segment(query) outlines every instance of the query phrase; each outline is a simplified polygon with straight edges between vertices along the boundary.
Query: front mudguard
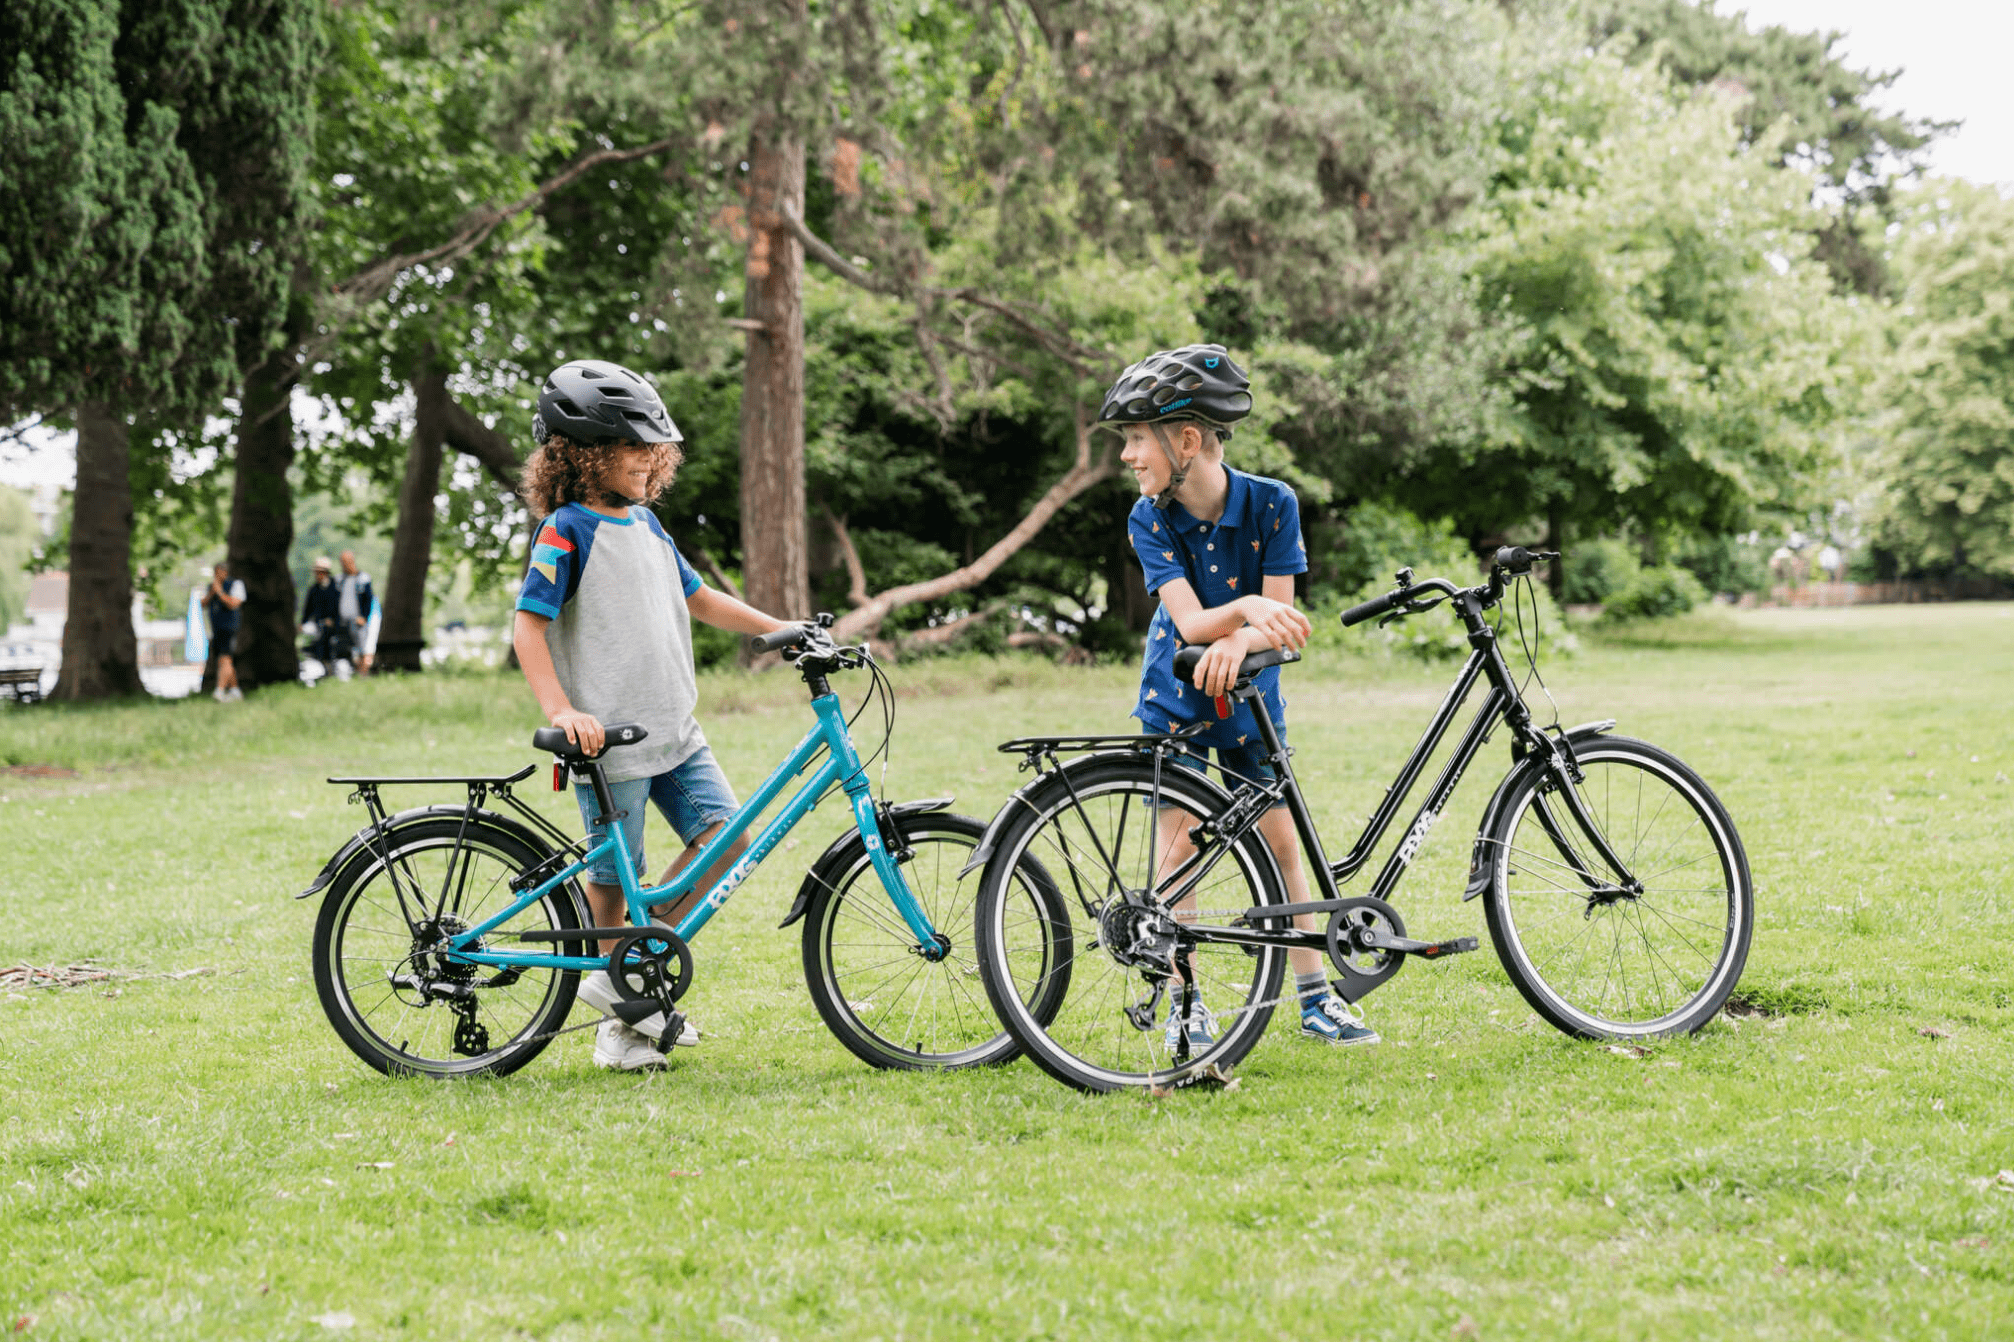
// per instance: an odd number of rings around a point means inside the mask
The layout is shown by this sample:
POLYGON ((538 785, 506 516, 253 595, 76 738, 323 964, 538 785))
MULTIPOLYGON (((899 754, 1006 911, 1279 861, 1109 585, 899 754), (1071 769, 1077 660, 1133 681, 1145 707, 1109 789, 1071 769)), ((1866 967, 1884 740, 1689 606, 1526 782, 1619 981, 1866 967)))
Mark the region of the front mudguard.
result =
MULTIPOLYGON (((860 844, 860 834, 856 828, 841 833, 810 865, 791 908, 778 927, 787 928, 804 916, 814 893, 820 886, 817 874, 828 862, 839 860, 848 846, 860 844)), ((951 806, 956 797, 947 796, 899 803, 878 809, 878 814, 885 822, 899 817, 924 814, 945 810, 951 806)), ((896 845, 890 843, 891 835, 884 833, 882 839, 885 848, 892 853, 896 851, 896 845)))
MULTIPOLYGON (((1529 775, 1545 769, 1546 761, 1541 755, 1532 754, 1519 761, 1500 783, 1486 807, 1479 824, 1472 850, 1471 870, 1462 900, 1468 902, 1483 894, 1488 884, 1493 837, 1503 810, 1514 787, 1529 775)), ((1579 725, 1564 733, 1566 741, 1574 745, 1593 740, 1612 731, 1617 724, 1613 719, 1579 725)))

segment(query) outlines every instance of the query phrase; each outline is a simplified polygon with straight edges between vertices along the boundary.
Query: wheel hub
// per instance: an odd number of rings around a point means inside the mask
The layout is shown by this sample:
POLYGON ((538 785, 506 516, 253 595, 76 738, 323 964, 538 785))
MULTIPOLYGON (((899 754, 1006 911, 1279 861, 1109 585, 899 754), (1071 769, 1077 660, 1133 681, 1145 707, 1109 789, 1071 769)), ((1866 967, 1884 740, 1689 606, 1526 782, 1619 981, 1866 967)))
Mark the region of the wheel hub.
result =
POLYGON ((1100 941, 1115 960, 1124 965, 1166 971, 1177 946, 1178 936, 1174 920, 1158 908, 1149 904, 1143 891, 1110 902, 1100 914, 1100 941))

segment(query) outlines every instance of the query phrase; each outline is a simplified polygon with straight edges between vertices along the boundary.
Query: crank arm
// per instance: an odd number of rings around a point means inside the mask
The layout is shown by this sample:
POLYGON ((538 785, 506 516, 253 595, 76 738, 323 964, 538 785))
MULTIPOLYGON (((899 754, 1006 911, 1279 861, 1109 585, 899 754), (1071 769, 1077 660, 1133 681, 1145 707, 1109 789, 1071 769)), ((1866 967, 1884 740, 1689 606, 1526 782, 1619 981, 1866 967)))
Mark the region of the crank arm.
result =
POLYGON ((1428 960, 1478 950, 1480 940, 1473 936, 1430 942, 1390 935, 1372 927, 1361 927, 1352 932, 1350 940, 1360 948, 1384 950, 1428 960))

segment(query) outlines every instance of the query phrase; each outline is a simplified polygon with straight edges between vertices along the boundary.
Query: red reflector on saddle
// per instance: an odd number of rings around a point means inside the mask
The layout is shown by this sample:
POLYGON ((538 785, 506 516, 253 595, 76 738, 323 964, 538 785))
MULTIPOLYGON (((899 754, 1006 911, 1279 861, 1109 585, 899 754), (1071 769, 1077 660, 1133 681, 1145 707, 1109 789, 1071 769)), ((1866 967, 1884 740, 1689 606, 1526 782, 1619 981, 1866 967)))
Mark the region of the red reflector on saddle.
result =
POLYGON ((565 790, 565 769, 563 764, 556 760, 553 766, 553 791, 558 792, 565 790))
POLYGON ((1215 697, 1214 702, 1217 714, 1219 719, 1229 719, 1232 715, 1233 711, 1231 703, 1228 697, 1220 695, 1215 697))

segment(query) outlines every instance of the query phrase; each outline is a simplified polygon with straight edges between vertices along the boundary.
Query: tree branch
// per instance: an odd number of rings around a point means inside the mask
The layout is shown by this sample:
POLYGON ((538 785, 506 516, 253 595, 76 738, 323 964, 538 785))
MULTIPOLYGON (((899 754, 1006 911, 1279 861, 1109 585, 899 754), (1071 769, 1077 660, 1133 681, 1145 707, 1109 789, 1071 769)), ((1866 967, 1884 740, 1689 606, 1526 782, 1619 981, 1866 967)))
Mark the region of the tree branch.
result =
POLYGON ((697 562, 699 567, 724 591, 738 599, 744 599, 740 588, 726 573, 703 547, 688 542, 679 548, 697 562))
MULTIPOLYGON (((982 584, 1004 563, 1028 543, 1062 507, 1094 485, 1117 473, 1117 454, 1108 448, 1093 450, 1094 429, 1080 404, 1075 409, 1077 455, 1075 464, 1041 498, 1012 530, 969 564, 931 580, 902 585, 875 595, 837 621, 833 633, 842 642, 873 634, 892 611, 913 603, 934 600, 982 584)), ((854 589, 864 595, 864 577, 855 577, 854 589)))
POLYGON ((513 492, 518 488, 521 465, 518 455, 507 435, 488 426, 450 396, 446 400, 444 419, 444 440, 454 449, 475 459, 496 483, 513 492))
POLYGON ((849 578, 848 598, 856 607, 866 605, 871 599, 867 591, 864 570, 856 548, 844 521, 827 507, 824 511, 838 543, 849 578))
POLYGON ((458 259, 476 248, 502 223, 535 207, 591 169, 657 154, 677 143, 675 137, 667 137, 637 148, 601 150, 578 160, 515 202, 503 206, 485 205, 469 215, 461 231, 445 242, 422 251, 397 254, 380 259, 333 286, 333 293, 361 304, 384 295, 398 274, 414 266, 458 259))
POLYGON ((805 249, 808 258, 815 259, 855 286, 883 295, 898 296, 903 292, 900 285, 864 272, 843 257, 829 244, 810 231, 794 210, 786 209, 782 213, 786 226, 805 249))

